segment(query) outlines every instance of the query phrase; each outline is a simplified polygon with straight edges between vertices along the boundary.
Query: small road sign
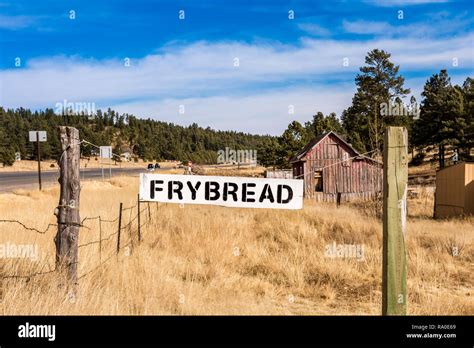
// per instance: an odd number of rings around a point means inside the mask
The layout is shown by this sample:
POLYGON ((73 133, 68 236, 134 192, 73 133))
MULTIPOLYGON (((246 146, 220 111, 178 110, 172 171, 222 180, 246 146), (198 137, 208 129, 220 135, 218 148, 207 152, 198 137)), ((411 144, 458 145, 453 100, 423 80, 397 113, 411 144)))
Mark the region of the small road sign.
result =
POLYGON ((38 170, 38 174, 39 190, 43 189, 42 188, 41 177, 41 157, 40 146, 40 142, 46 142, 47 140, 47 135, 46 131, 29 131, 29 141, 32 142, 36 142, 37 152, 38 170))
POLYGON ((112 158, 112 147, 110 146, 100 146, 100 158, 112 158))
MULTIPOLYGON (((111 164, 111 160, 113 156, 112 150, 112 146, 100 146, 100 158, 103 159, 109 159, 109 175, 110 179, 112 177, 111 164)), ((103 163, 101 163, 102 167, 102 177, 104 180, 104 172, 103 163)))
POLYGON ((31 142, 35 142, 37 141, 42 142, 46 142, 47 140, 47 135, 46 131, 29 131, 29 141, 31 142))

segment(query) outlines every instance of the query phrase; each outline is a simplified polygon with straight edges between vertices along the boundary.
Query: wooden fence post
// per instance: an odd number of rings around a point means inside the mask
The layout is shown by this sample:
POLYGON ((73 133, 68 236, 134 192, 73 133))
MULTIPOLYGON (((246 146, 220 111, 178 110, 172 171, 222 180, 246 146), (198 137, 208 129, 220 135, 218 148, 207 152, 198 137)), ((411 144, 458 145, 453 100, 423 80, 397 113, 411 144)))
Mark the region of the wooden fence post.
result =
POLYGON ((120 238, 121 230, 122 214, 122 210, 123 204, 122 202, 120 203, 119 214, 118 228, 117 245, 117 254, 119 253, 120 247, 120 238))
POLYGON ((385 132, 384 146, 383 187, 383 245, 382 288, 382 315, 406 315, 407 300, 406 291, 406 251, 405 247, 406 227, 406 207, 408 172, 407 157, 408 139, 407 130, 402 127, 388 127, 385 132))
POLYGON ((141 238, 140 221, 140 197, 138 193, 137 198, 137 203, 138 211, 137 215, 138 223, 138 240, 140 243, 141 238))
POLYGON ((56 251, 56 266, 58 271, 67 279, 68 285, 75 285, 77 281, 78 243, 80 225, 80 216, 79 212, 80 200, 80 146, 79 131, 74 127, 59 126, 59 135, 62 152, 61 156, 59 160, 60 172, 59 182, 60 184, 60 193, 59 204, 55 211, 57 218, 58 227, 55 239, 56 251))

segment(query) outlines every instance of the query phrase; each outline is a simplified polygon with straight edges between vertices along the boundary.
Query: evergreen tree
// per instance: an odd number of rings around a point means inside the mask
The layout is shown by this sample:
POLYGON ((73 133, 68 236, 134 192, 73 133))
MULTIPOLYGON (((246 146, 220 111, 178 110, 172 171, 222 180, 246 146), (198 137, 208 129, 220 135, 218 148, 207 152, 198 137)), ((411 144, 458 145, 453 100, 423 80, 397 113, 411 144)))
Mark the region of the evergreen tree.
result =
POLYGON ((389 59, 391 55, 383 50, 375 49, 368 53, 365 59, 366 66, 360 68, 361 74, 357 75, 356 80, 357 90, 353 98, 351 106, 343 112, 342 118, 344 127, 347 133, 348 141, 351 142, 356 149, 362 152, 366 152, 377 147, 382 148, 382 142, 383 132, 386 126, 391 125, 405 125, 409 122, 409 118, 404 118, 396 116, 390 117, 381 117, 380 112, 381 105, 388 105, 394 102, 396 97, 404 97, 411 91, 404 88, 404 77, 398 74, 399 70, 399 66, 395 66, 389 59))
POLYGON ((327 116, 324 116, 323 112, 319 112, 313 116, 313 120, 310 122, 306 122, 305 125, 306 131, 310 138, 313 138, 321 134, 326 132, 333 131, 341 135, 343 135, 345 132, 337 117, 335 113, 331 113, 327 116))
POLYGON ((305 128, 297 121, 293 121, 284 132, 278 140, 279 145, 279 149, 277 159, 277 165, 282 168, 286 168, 289 167, 289 160, 300 150, 304 147, 309 140, 309 137, 307 133, 305 128))
POLYGON ((278 155, 281 151, 280 148, 280 144, 276 138, 268 138, 263 141, 261 145, 257 149, 257 160, 259 164, 265 167, 277 167, 277 162, 278 155))
POLYGON ((15 161, 15 149, 11 145, 11 139, 10 134, 6 128, 7 123, 6 116, 3 111, 3 109, 0 109, 0 162, 5 166, 12 166, 15 161))
POLYGON ((464 96, 461 88, 452 86, 450 79, 446 70, 441 70, 439 74, 435 74, 426 82, 422 95, 423 99, 422 102, 420 118, 416 123, 417 144, 427 146, 437 146, 439 163, 442 169, 445 165, 445 153, 447 145, 456 145, 465 144, 464 132, 467 127, 464 111, 464 96))
POLYGON ((465 128, 462 133, 462 137, 460 140, 460 148, 463 150, 461 154, 464 159, 472 159, 471 150, 474 146, 474 80, 469 77, 464 81, 462 89, 464 100, 464 110, 465 128))

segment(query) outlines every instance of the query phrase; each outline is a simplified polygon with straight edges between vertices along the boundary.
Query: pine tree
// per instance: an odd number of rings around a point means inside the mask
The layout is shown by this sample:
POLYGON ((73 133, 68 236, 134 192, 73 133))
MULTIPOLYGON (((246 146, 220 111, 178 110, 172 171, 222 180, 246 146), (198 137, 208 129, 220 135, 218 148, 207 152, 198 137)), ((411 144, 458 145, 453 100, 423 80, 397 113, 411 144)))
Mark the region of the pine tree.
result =
POLYGON ((342 126, 337 118, 335 113, 330 113, 327 117, 322 112, 318 112, 313 118, 311 122, 306 122, 305 126, 308 136, 311 138, 318 136, 323 133, 333 131, 341 135, 345 134, 342 126))
POLYGON ((289 160, 300 150, 304 147, 309 140, 309 137, 305 129, 298 121, 294 121, 289 124, 287 129, 284 132, 281 137, 278 138, 279 146, 278 159, 277 163, 279 167, 284 168, 289 167, 289 160))
POLYGON ((417 134, 418 138, 417 142, 421 145, 438 147, 438 154, 439 164, 442 169, 445 165, 445 153, 447 145, 461 145, 466 124, 464 116, 464 97, 461 88, 452 86, 450 79, 446 70, 441 70, 439 74, 435 74, 426 82, 422 95, 423 99, 422 102, 420 118, 416 123, 417 134))
POLYGON ((281 152, 280 148, 280 144, 276 138, 269 138, 264 141, 257 149, 257 159, 260 165, 267 167, 276 167, 277 163, 278 154, 281 152))
POLYGON ((460 141, 460 146, 463 150, 462 156, 466 159, 471 159, 472 157, 470 153, 472 148, 474 147, 474 80, 468 77, 463 84, 462 90, 464 99, 464 115, 466 127, 463 133, 463 137, 460 141))
POLYGON ((375 49, 368 53, 365 59, 366 66, 360 68, 361 74, 357 75, 356 80, 357 90, 353 98, 351 106, 342 114, 343 125, 347 132, 348 141, 352 143, 355 148, 362 152, 366 152, 372 149, 382 148, 382 143, 383 131, 387 125, 391 125, 395 123, 404 125, 410 119, 402 119, 397 116, 393 117, 381 117, 380 112, 381 105, 393 103, 397 97, 401 98, 410 93, 410 90, 404 88, 404 77, 398 74, 399 70, 399 66, 395 66, 389 59, 392 55, 380 49, 375 49))
POLYGON ((0 109, 0 162, 5 166, 12 166, 15 161, 15 151, 11 144, 11 137, 8 131, 5 126, 6 124, 6 117, 4 113, 3 109, 0 109))

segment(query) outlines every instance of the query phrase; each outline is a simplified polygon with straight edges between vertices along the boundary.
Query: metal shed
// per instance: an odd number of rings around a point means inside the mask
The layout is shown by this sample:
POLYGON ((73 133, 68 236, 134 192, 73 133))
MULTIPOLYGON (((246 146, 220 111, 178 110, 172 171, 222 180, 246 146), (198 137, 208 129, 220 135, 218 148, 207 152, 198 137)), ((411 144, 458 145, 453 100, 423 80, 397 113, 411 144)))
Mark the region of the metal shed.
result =
POLYGON ((435 210, 434 215, 435 218, 444 218, 462 215, 470 215, 474 214, 474 163, 470 162, 462 162, 439 170, 436 174, 435 210))

